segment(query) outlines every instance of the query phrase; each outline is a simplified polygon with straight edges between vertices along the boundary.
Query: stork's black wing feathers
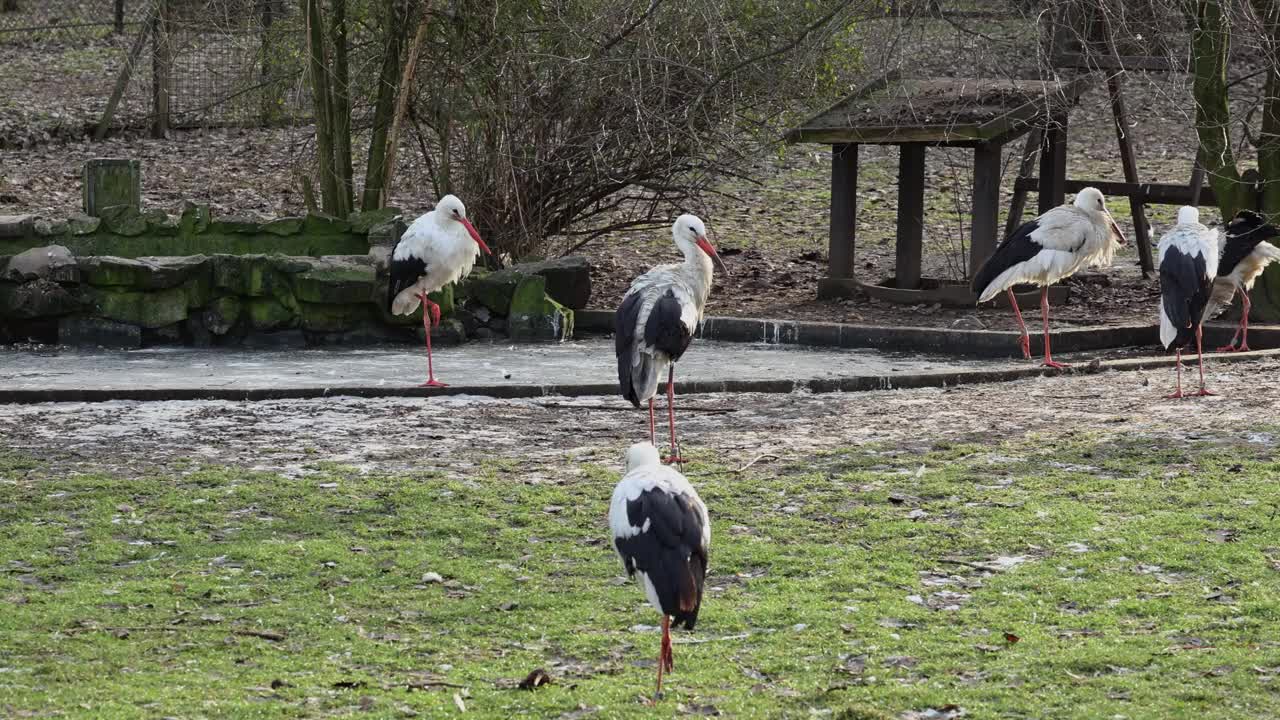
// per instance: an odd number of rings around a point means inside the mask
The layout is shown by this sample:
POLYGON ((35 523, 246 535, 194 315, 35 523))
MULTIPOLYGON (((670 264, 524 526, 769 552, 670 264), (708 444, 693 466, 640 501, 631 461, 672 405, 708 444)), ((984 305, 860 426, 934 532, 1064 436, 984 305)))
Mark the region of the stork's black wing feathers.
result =
POLYGON ((646 321, 644 337, 646 344, 666 354, 673 363, 678 360, 690 345, 692 337, 682 318, 682 308, 673 291, 669 288, 654 305, 646 321))
POLYGON ((671 616, 675 625, 693 629, 700 607, 708 558, 706 548, 702 545, 703 527, 701 515, 686 497, 655 488, 641 492, 639 497, 627 504, 628 521, 634 527, 648 528, 629 538, 615 538, 615 545, 629 572, 642 571, 654 587, 664 613, 671 616))
POLYGON ((1031 233, 1040 228, 1037 219, 1024 224, 1003 240, 992 255, 974 276, 971 287, 974 292, 980 295, 1001 273, 1017 264, 1031 259, 1042 250, 1043 246, 1031 239, 1031 233))
POLYGON ((1219 276, 1225 276, 1230 274, 1238 264, 1251 254, 1258 244, 1266 239, 1261 232, 1249 232, 1241 235, 1228 235, 1226 241, 1222 257, 1219 264, 1219 276))
POLYGON ((632 382, 632 361, 635 332, 642 303, 642 293, 636 292, 625 296, 622 303, 615 314, 615 350, 620 387, 623 397, 639 408, 640 403, 632 382))
POLYGON ((1177 336, 1169 349, 1184 349, 1195 340, 1195 324, 1192 319, 1200 319, 1210 296, 1213 279, 1207 276, 1206 258, 1200 253, 1188 255, 1175 246, 1169 246, 1159 267, 1163 309, 1177 331, 1177 336))
POLYGON ((389 267, 389 277, 387 301, 387 307, 389 311, 395 298, 399 293, 415 284, 427 271, 427 264, 422 258, 411 256, 400 259, 396 259, 393 252, 389 267))

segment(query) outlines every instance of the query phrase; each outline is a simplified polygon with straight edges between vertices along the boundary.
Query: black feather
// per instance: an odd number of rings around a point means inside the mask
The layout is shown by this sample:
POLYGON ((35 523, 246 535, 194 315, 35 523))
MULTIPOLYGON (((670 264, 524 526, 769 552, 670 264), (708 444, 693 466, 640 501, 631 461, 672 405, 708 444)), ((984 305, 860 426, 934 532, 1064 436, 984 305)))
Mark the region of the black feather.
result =
POLYGON ((1172 324, 1177 330, 1177 336, 1169 349, 1186 349, 1195 339, 1195 324, 1192 319, 1201 317, 1209 298, 1213 279, 1207 276, 1205 257, 1199 253, 1186 255, 1175 246, 1169 246, 1159 267, 1163 309, 1172 324))
POLYGON ((427 273, 427 264, 422 258, 411 256, 400 259, 395 259, 393 250, 392 258, 389 265, 389 277, 387 301, 387 307, 389 311, 395 298, 399 293, 415 284, 421 277, 427 273))
POLYGON ((682 320, 682 308, 673 291, 669 288, 654 305, 646 321, 644 338, 646 344, 666 354, 672 362, 678 361, 690 344, 692 338, 689 330, 682 320))
POLYGON ((641 405, 633 385, 631 361, 633 356, 633 346, 635 339, 635 332, 642 303, 641 293, 636 292, 625 296, 622 303, 615 314, 615 349, 620 389, 623 397, 637 407, 641 405))
POLYGON ((1229 275, 1241 261, 1250 255, 1259 243, 1277 236, 1277 229, 1266 223, 1264 218, 1256 212, 1242 209, 1225 228, 1227 236, 1222 257, 1219 264, 1219 276, 1229 275))
POLYGON ((701 516, 686 497, 655 488, 642 492, 639 497, 627 504, 628 522, 634 527, 648 528, 631 538, 615 538, 615 545, 629 573, 644 572, 656 591, 663 613, 672 617, 674 625, 694 629, 700 607, 708 558, 706 548, 702 545, 703 525, 701 516))
POLYGON ((1031 233, 1040 228, 1037 219, 1024 224, 1004 239, 975 275, 971 285, 972 290, 980 295, 1004 271, 1018 264, 1034 257, 1043 249, 1042 245, 1031 238, 1031 233))

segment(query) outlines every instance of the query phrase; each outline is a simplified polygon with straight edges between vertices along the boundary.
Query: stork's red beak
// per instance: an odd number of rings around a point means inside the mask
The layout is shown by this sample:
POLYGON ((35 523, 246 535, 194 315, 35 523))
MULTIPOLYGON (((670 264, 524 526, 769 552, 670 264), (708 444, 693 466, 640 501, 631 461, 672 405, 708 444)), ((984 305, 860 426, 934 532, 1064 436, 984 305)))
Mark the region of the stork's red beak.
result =
POLYGON ((463 225, 473 239, 484 253, 489 255, 493 254, 489 248, 482 239, 478 232, 470 222, 464 217, 457 218, 463 225))
POLYGON ((709 242, 705 236, 699 236, 696 240, 697 246, 708 255, 724 275, 729 276, 730 274, 716 250, 709 242))
POLYGON ((1121 246, 1125 245, 1127 241, 1125 236, 1121 231, 1116 223, 1108 211, 1104 211, 1106 215, 1108 223, 1112 232, 1118 239, 1118 241, 1121 246))

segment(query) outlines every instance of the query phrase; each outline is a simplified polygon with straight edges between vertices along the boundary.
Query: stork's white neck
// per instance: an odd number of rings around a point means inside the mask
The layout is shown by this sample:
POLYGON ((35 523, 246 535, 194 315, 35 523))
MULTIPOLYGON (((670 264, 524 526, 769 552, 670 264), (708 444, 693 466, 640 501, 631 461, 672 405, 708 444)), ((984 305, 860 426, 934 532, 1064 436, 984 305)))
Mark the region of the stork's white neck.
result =
POLYGON ((711 259, 701 248, 694 246, 684 250, 685 258, 681 268, 688 278, 692 287, 697 293, 700 312, 709 294, 713 278, 714 267, 711 259))

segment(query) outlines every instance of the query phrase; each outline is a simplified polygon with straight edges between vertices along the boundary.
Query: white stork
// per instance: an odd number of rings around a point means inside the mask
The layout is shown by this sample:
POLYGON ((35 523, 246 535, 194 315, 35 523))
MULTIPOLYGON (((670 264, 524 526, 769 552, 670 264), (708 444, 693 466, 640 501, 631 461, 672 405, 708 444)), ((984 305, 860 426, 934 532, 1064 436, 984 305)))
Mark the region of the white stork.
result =
POLYGON ((978 303, 986 302, 1006 290, 1021 330, 1020 344, 1025 358, 1031 358, 1029 335, 1012 289, 1015 284, 1033 283, 1041 286, 1041 308, 1044 331, 1044 366, 1061 369, 1067 366, 1052 359, 1050 348, 1048 286, 1070 276, 1086 265, 1109 267, 1117 246, 1124 244, 1125 238, 1107 210, 1102 193, 1097 188, 1085 187, 1075 197, 1073 203, 1057 207, 1024 224, 1002 242, 973 278, 972 289, 979 294, 978 303))
POLYGON ((649 410, 650 443, 655 445, 654 399, 663 369, 668 371, 667 394, 671 449, 668 462, 681 462, 674 432, 674 414, 673 365, 684 353, 701 318, 712 284, 714 262, 727 276, 727 270, 714 247, 707 241, 704 223, 695 215, 683 214, 672 225, 674 242, 685 258, 683 263, 656 266, 634 280, 615 315, 615 348, 621 394, 636 407, 648 400, 649 410))
POLYGON ((1199 223, 1198 208, 1185 206, 1178 211, 1177 225, 1162 237, 1158 246, 1158 257, 1162 300, 1160 307, 1160 340, 1165 348, 1175 347, 1177 352, 1177 390, 1169 399, 1184 397, 1181 386, 1181 352, 1194 338, 1199 357, 1200 389, 1197 395, 1214 395, 1205 386, 1202 346, 1202 320, 1219 264, 1218 232, 1199 223))
POLYGON ((629 577, 638 577, 648 601, 662 616, 662 635, 657 674, 657 694, 661 694, 663 674, 674 669, 670 632, 671 624, 692 630, 698 617, 708 562, 711 529, 707 509, 694 488, 681 473, 662 464, 656 447, 649 443, 635 443, 626 452, 624 475, 613 492, 609 512, 609 523, 615 548, 629 577))
POLYGON ((1226 236, 1223 252, 1209 302, 1203 315, 1204 319, 1210 319, 1229 307, 1237 292, 1241 295, 1243 303, 1241 321, 1229 345, 1219 348, 1219 352, 1248 351, 1247 337, 1248 321, 1251 308, 1249 292, 1257 278, 1271 261, 1280 260, 1280 249, 1265 240, 1280 236, 1280 232, 1255 211, 1241 210, 1226 227, 1226 236), (1236 337, 1240 337, 1240 346, 1236 345, 1236 337))
POLYGON ((482 249, 487 255, 491 252, 467 217, 465 207, 460 199, 451 194, 442 197, 433 210, 419 217, 410 225, 393 250, 389 266, 388 305, 394 315, 410 315, 422 304, 428 363, 428 379, 422 387, 444 387, 444 383, 435 380, 432 366, 431 325, 440 323, 440 307, 426 296, 469 274, 482 249))

